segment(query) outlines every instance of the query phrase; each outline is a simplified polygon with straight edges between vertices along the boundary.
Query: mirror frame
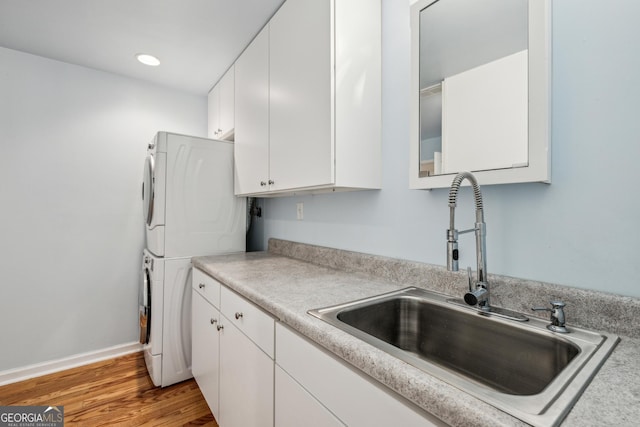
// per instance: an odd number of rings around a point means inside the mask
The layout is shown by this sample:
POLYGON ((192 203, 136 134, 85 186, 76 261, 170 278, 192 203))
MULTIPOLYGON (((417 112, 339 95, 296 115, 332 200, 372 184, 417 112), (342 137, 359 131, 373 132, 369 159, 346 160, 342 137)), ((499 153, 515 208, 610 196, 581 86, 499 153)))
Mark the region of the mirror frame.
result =
MULTIPOLYGON (((480 185, 534 182, 551 183, 551 177, 551 38, 551 0, 528 0, 528 60, 529 86, 528 90, 529 102, 528 135, 528 166, 503 169, 472 171, 480 185)), ((420 91, 419 82, 420 12, 436 0, 417 0, 411 7, 411 30, 410 139, 410 189, 449 188, 456 173, 419 177, 420 151, 420 91)))

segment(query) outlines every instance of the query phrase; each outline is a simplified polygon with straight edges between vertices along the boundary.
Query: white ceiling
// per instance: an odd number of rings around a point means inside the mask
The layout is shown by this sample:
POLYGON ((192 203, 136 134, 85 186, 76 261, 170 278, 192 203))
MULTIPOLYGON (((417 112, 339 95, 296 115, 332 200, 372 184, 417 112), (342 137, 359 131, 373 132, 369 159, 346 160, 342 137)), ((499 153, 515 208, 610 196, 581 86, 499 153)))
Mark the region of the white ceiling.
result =
POLYGON ((0 46, 70 63, 140 79, 198 94, 206 94, 285 0, 0 0, 0 46), (141 65, 135 58, 136 53, 147 53, 157 56, 162 63, 158 68, 141 65))

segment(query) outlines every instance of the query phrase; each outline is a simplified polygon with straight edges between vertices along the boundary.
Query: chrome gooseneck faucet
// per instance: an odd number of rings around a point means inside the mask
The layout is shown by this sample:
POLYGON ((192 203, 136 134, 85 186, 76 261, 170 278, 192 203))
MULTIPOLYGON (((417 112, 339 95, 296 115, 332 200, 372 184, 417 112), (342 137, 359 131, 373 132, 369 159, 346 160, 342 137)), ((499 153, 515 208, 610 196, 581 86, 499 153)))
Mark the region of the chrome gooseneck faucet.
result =
POLYGON ((473 231, 475 232, 476 246, 477 270, 477 279, 474 286, 472 281, 470 268, 468 269, 469 281, 469 291, 465 294, 464 299, 467 304, 479 307, 482 311, 491 312, 489 286, 487 279, 486 252, 486 225, 484 221, 483 204, 480 188, 475 177, 469 172, 461 172, 455 176, 451 185, 449 195, 450 219, 450 226, 447 232, 447 269, 450 271, 458 271, 458 261, 459 257, 458 246, 458 235, 473 231), (476 212, 476 220, 474 228, 458 231, 455 227, 455 211, 458 192, 461 184, 464 179, 468 180, 473 188, 476 212))

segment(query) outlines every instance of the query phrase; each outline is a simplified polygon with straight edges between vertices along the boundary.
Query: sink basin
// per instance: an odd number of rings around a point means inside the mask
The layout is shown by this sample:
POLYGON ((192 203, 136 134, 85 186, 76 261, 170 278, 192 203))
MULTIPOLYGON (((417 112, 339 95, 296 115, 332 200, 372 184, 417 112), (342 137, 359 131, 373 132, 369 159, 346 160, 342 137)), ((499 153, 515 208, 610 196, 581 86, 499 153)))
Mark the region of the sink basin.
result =
POLYGON ((533 318, 525 322, 517 322, 451 303, 446 296, 414 287, 335 306, 309 311, 309 313, 394 356, 533 425, 557 425, 568 412, 619 340, 617 336, 573 328, 569 334, 560 334, 548 331, 546 322, 533 318))
POLYGON ((580 347, 568 341, 548 334, 537 334, 502 323, 490 323, 479 321, 478 316, 437 305, 425 300, 403 295, 340 311, 337 315, 338 320, 411 354, 466 376, 498 391, 518 395, 530 395, 540 393, 580 352, 580 347))

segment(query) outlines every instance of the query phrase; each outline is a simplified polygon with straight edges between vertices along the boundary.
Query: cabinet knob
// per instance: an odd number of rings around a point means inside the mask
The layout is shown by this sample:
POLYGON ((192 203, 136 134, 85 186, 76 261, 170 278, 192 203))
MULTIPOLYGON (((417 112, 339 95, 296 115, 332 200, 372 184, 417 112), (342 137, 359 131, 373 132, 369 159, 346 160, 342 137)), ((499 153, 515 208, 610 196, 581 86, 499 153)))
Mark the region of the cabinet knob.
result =
POLYGON ((216 327, 218 331, 220 331, 225 327, 222 325, 218 324, 216 327))
POLYGON ((260 185, 262 186, 266 186, 267 185, 265 181, 260 181, 260 185))
POLYGON ((235 315, 235 319, 238 320, 241 318, 243 318, 243 313, 241 312, 236 312, 235 315))
POLYGON ((205 284, 201 283, 199 285, 200 290, 201 289, 205 288, 205 284))
POLYGON ((268 184, 271 185, 273 185, 275 183, 274 180, 270 180, 272 179, 268 180, 268 184))
POLYGON ((211 317, 210 322, 212 325, 216 323, 217 323, 217 319, 212 318, 211 317))

